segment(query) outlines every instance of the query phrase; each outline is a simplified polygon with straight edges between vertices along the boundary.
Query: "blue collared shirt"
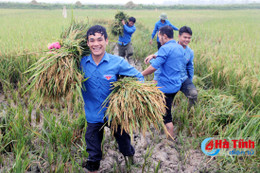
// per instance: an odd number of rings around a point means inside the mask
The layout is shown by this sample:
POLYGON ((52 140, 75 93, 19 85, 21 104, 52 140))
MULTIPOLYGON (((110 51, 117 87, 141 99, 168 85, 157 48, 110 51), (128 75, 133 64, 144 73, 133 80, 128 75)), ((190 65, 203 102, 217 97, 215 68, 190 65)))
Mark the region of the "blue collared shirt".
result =
MULTIPOLYGON (((163 22, 162 24, 161 20, 160 20, 156 22, 155 25, 153 32, 151 36, 152 40, 161 27, 166 26, 171 26, 173 29, 178 31, 178 28, 171 24, 169 20, 165 20, 164 24, 163 22)), ((159 42, 159 38, 157 34, 157 42, 159 42)))
MULTIPOLYGON (((182 83, 188 78, 192 81, 194 76, 194 64, 193 66, 194 53, 192 49, 190 47, 186 46, 186 48, 184 50, 184 57, 186 61, 185 60, 186 64, 185 62, 183 69, 182 67, 181 75, 181 79, 182 83)), ((160 68, 158 69, 154 72, 154 77, 153 81, 154 80, 158 81, 159 77, 159 76, 161 72, 160 68)), ((151 62, 149 63, 151 63, 155 60, 153 59, 149 61, 151 62)), ((157 52, 154 54, 156 55, 159 53, 157 52)))
POLYGON ((175 40, 171 40, 166 43, 159 49, 158 54, 155 60, 151 62, 152 66, 157 69, 160 68, 161 72, 159 75, 159 77, 157 85, 159 87, 161 87, 160 90, 165 93, 175 93, 180 90, 181 84, 182 84, 181 77, 181 72, 184 65, 185 64, 184 51, 183 47, 181 45, 177 44, 175 40))
POLYGON ((121 36, 119 36, 118 44, 122 45, 126 45, 131 42, 131 38, 132 34, 136 31, 136 27, 134 25, 132 26, 131 27, 126 24, 122 27, 124 28, 123 33, 123 35, 121 36))
POLYGON ((103 106, 102 104, 111 92, 111 82, 117 81, 117 75, 121 75, 137 77, 140 81, 144 79, 141 73, 138 71, 125 60, 120 57, 106 53, 98 65, 96 65, 91 55, 83 57, 81 61, 81 67, 84 73, 84 77, 89 79, 83 83, 85 90, 82 90, 82 93, 84 102, 84 106, 86 118, 89 123, 100 123, 104 122, 103 117, 104 119, 106 108, 102 108, 103 106))

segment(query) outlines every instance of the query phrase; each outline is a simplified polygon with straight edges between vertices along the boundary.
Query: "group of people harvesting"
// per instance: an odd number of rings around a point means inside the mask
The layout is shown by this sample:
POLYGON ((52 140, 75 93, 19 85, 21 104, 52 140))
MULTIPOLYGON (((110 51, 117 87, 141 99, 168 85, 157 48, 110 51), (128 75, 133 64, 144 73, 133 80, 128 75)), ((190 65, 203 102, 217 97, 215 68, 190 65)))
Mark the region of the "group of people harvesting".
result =
MULTIPOLYGON (((85 136, 86 144, 86 149, 89 155, 87 161, 83 166, 90 172, 97 172, 100 166, 100 162, 102 158, 101 144, 103 139, 104 125, 108 121, 104 118, 106 109, 102 104, 111 92, 111 82, 117 81, 119 75, 135 77, 142 81, 145 76, 154 73, 154 80, 161 91, 165 94, 167 110, 166 114, 163 118, 168 132, 173 138, 174 132, 171 111, 173 100, 178 91, 182 91, 189 100, 189 104, 188 109, 197 102, 197 91, 192 81, 194 74, 194 70, 193 63, 194 53, 188 45, 191 41, 192 31, 190 27, 184 26, 179 29, 170 23, 165 13, 160 14, 160 20, 156 23, 151 37, 150 44, 152 44, 153 39, 157 32, 157 41, 158 51, 155 53, 145 58, 144 62, 151 65, 143 71, 140 72, 128 63, 129 57, 133 55, 133 47, 131 43, 131 39, 132 35, 136 30, 135 24, 136 20, 133 16, 126 21, 122 21, 124 30, 118 41, 119 56, 110 54, 105 51, 108 44, 108 36, 105 27, 98 25, 92 26, 87 32, 86 37, 88 46, 91 52, 91 54, 82 58, 80 66, 84 73, 84 77, 89 79, 84 82, 85 90, 82 90, 87 127, 85 136), (173 30, 179 31, 178 42, 173 39, 174 34, 173 30)), ((131 162, 135 153, 135 149, 131 144, 130 136, 124 130, 122 134, 121 135, 120 125, 114 135, 119 147, 119 151, 131 162)))

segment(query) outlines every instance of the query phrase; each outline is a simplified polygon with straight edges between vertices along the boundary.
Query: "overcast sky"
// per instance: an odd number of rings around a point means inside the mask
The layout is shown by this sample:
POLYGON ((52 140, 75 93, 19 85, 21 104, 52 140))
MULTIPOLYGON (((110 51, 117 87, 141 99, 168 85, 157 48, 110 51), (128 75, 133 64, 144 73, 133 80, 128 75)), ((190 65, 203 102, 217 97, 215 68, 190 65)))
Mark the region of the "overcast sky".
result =
MULTIPOLYGON (((84 4, 93 4, 91 3, 100 4, 124 4, 131 0, 79 0, 80 2, 84 4)), ((36 0, 37 2, 52 3, 73 3, 73 4, 77 2, 78 0, 36 0)), ((139 4, 151 4, 157 2, 158 4, 158 0, 157 1, 155 0, 132 0, 134 3, 139 4)), ((31 0, 0 0, 0 2, 31 2, 31 0)), ((175 1, 177 0, 172 0, 175 1)))
MULTIPOLYGON (((124 4, 130 1, 131 0, 79 0, 82 4, 124 4)), ((184 0, 132 0, 134 3, 139 4, 161 4, 165 1, 178 3, 179 2, 184 0)), ((78 0, 36 0, 37 2, 52 3, 62 3, 75 4, 78 0)), ((235 3, 248 2, 260 2, 260 0, 227 0, 227 1, 235 3)), ((30 0, 0 0, 0 2, 22 2, 27 3, 32 1, 30 0)), ((200 1, 210 3, 208 4, 214 3, 218 3, 216 2, 221 1, 223 2, 225 0, 200 0, 200 1)), ((189 0, 185 0, 188 2, 189 2, 189 0)))

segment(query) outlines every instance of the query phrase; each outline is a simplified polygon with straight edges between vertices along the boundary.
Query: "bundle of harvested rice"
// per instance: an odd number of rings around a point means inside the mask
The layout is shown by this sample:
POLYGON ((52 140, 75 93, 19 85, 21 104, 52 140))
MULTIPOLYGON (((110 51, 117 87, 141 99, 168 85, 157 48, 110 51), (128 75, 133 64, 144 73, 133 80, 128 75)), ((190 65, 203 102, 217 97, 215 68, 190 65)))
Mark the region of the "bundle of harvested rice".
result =
POLYGON ((113 90, 106 100, 105 99, 104 105, 109 105, 106 111, 106 115, 108 118, 108 124, 111 128, 113 133, 117 128, 120 124, 121 128, 121 134, 124 129, 128 133, 130 133, 133 137, 133 132, 138 130, 145 135, 145 131, 149 130, 151 123, 159 131, 159 127, 163 127, 164 131, 168 134, 165 126, 163 122, 163 116, 166 110, 165 101, 165 97, 163 93, 154 84, 148 83, 142 83, 133 78, 126 77, 120 80, 113 83, 113 90))
POLYGON ((116 36, 124 34, 123 33, 123 27, 122 20, 126 20, 124 21, 127 22, 129 17, 124 13, 121 11, 120 11, 115 15, 115 19, 111 26, 111 30, 112 34, 116 36))
POLYGON ((37 93, 40 94, 40 98, 42 98, 45 100, 50 100, 57 101, 62 98, 66 98, 69 102, 73 95, 73 91, 77 90, 81 96, 82 83, 84 78, 79 68, 80 61, 82 56, 90 54, 89 46, 88 48, 85 35, 88 29, 88 24, 80 22, 73 21, 69 27, 62 33, 59 41, 60 45, 60 49, 53 49, 49 52, 47 52, 45 56, 41 58, 34 64, 25 72, 32 72, 33 74, 30 79, 30 84, 26 91, 26 92, 32 89, 37 93))

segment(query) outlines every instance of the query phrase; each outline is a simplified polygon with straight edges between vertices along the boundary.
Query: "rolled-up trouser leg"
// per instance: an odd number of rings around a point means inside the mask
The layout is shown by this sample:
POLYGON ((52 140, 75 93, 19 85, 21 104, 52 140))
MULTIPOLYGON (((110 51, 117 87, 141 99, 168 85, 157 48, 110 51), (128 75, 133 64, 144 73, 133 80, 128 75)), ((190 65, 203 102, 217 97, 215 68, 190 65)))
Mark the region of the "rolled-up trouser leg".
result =
POLYGON ((196 104, 197 100, 197 97, 198 93, 196 89, 190 89, 189 92, 190 93, 188 98, 189 100, 188 110, 190 110, 191 107, 196 104))
POLYGON ((119 56, 123 57, 124 59, 126 55, 126 46, 118 44, 118 52, 119 56))
POLYGON ((195 86, 189 78, 187 78, 182 84, 181 89, 180 89, 185 95, 189 100, 188 108, 188 112, 192 106, 196 104, 197 100, 197 96, 198 94, 197 90, 195 86))
POLYGON ((129 57, 133 55, 133 50, 134 52, 133 47, 131 41, 126 47, 126 57, 129 62, 129 57))

